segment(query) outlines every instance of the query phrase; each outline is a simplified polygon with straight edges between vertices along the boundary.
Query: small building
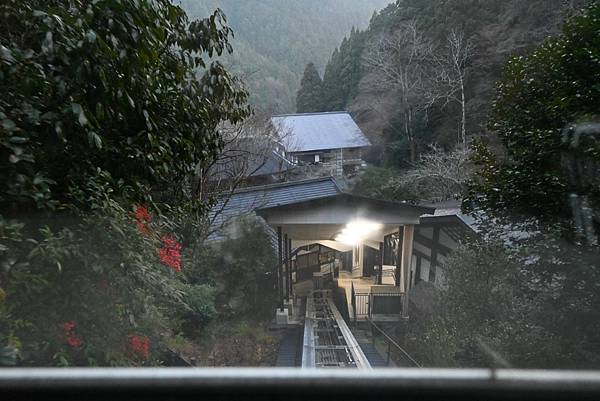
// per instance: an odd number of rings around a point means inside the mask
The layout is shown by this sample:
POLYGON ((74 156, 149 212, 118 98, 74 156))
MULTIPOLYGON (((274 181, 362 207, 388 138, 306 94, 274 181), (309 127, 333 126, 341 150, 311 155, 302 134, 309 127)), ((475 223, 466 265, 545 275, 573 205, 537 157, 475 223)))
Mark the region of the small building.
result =
MULTIPOLYGON (((400 297, 422 282, 444 289, 445 281, 444 263, 450 253, 476 231, 471 218, 460 213, 458 203, 421 206, 379 200, 345 193, 332 177, 321 178, 244 188, 218 200, 213 211, 218 211, 213 222, 217 226, 225 227, 237 217, 252 214, 262 217, 271 234, 274 248, 279 248, 278 228, 289 243, 290 265, 285 278, 287 291, 302 292, 305 283, 311 285, 315 274, 330 274, 345 291, 350 317, 357 319, 365 318, 375 311, 367 309, 362 303, 369 303, 369 297, 388 297, 395 295, 400 297), (361 237, 360 241, 345 241, 343 233, 349 231, 352 235, 361 237), (365 222, 375 222, 375 226, 367 236, 370 228, 365 222), (351 225, 357 221, 362 224, 357 228, 351 225)), ((388 311, 399 316, 407 313, 408 304, 404 303, 404 311, 393 308, 388 311)), ((373 298, 372 307, 378 301, 373 298)), ((380 306, 387 309, 382 300, 380 306)))
POLYGON ((307 167, 316 166, 329 172, 334 176, 340 176, 354 173, 364 165, 363 156, 364 150, 371 146, 371 143, 352 118, 348 112, 327 112, 323 113, 289 114, 273 116, 271 120, 278 131, 285 149, 285 158, 300 167, 307 167))

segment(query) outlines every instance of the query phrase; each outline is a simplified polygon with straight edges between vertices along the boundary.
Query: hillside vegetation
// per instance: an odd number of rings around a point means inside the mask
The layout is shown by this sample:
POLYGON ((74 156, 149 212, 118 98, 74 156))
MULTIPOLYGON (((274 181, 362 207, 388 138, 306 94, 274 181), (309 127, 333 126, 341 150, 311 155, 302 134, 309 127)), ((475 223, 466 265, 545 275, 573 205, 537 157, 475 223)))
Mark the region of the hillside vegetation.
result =
POLYGON ((176 4, 180 3, 192 19, 205 17, 216 8, 220 8, 224 11, 235 34, 235 38, 232 42, 234 49, 233 55, 225 57, 226 65, 245 80, 251 93, 250 102, 257 107, 268 111, 283 112, 293 112, 295 108, 295 94, 299 87, 303 69, 308 62, 313 62, 321 72, 324 68, 332 51, 349 32, 354 27, 365 29, 373 12, 386 6, 393 0, 242 0, 172 0, 176 4))
POLYGON ((353 31, 334 51, 324 72, 320 104, 312 107, 324 111, 348 109, 372 141, 378 143, 369 161, 393 167, 404 167, 435 142, 448 150, 461 140, 463 126, 466 137, 489 136, 487 124, 491 107, 495 94, 495 82, 500 79, 503 67, 510 56, 522 54, 534 48, 550 35, 556 34, 562 21, 575 10, 580 9, 587 1, 540 0, 524 2, 519 0, 494 1, 490 0, 457 0, 435 1, 401 0, 389 6, 373 17, 368 28, 363 31, 353 31), (461 40, 462 50, 468 53, 458 64, 464 79, 464 91, 449 87, 449 79, 455 77, 447 67, 443 74, 439 71, 452 55, 452 36, 461 40), (392 51, 395 45, 406 53, 408 48, 418 48, 420 60, 410 65, 403 64, 402 51, 392 51), (395 81, 393 68, 405 68, 410 82, 395 81), (405 89, 418 80, 417 88, 411 93, 405 89), (417 35, 411 39, 407 32, 414 27, 417 35), (465 102, 459 101, 462 93, 465 102), (462 115, 464 105, 464 124, 462 115))

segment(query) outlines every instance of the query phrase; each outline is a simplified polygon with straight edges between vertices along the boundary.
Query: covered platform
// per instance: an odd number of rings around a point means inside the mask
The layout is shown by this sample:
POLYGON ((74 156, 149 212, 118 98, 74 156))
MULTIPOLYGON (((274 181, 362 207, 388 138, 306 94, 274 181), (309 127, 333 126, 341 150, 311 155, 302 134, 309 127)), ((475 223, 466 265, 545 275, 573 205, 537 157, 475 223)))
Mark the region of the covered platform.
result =
POLYGON ((344 293, 350 318, 407 319, 414 234, 415 226, 420 224, 420 216, 435 212, 432 208, 379 200, 340 192, 327 196, 260 208, 256 211, 277 234, 279 260, 277 273, 280 305, 280 310, 291 303, 296 287, 299 291, 309 278, 314 278, 313 290, 327 280, 344 293), (313 268, 307 275, 304 269, 313 268))

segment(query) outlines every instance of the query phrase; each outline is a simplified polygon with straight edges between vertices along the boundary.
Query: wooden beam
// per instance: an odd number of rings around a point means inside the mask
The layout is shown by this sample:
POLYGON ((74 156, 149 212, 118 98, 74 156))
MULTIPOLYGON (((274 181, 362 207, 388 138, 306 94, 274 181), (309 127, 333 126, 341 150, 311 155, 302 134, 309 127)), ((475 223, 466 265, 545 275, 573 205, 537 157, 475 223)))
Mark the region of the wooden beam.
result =
POLYGON ((411 264, 413 251, 414 229, 414 225, 405 225, 404 228, 402 246, 402 272, 404 279, 404 293, 402 311, 404 317, 408 317, 409 294, 410 286, 410 278, 411 264))
MULTIPOLYGON (((399 239, 396 250, 397 251, 396 260, 395 279, 395 283, 396 287, 400 287, 401 285, 401 271, 402 249, 402 244, 400 240, 399 239)), ((401 226, 400 225, 398 233, 400 239, 403 236, 399 235, 403 232, 403 227, 401 226)))
POLYGON ((290 293, 289 286, 290 288, 289 277, 289 262, 288 239, 288 235, 284 233, 284 237, 283 252, 285 263, 285 276, 284 274, 285 280, 285 298, 286 302, 289 302, 290 293))
POLYGON ((416 255, 416 259, 415 278, 415 286, 420 280, 421 282, 421 264, 422 260, 421 257, 417 256, 416 255))
POLYGON ((290 237, 288 240, 288 269, 289 289, 290 295, 293 295, 293 288, 292 275, 292 271, 291 267, 292 267, 291 257, 292 245, 292 241, 290 237))
POLYGON ((380 242, 379 245, 379 266, 377 278, 377 284, 380 285, 382 284, 382 274, 384 262, 384 242, 380 242))
POLYGON ((416 249, 413 249, 413 254, 418 257, 422 259, 424 259, 430 262, 431 262, 431 257, 420 251, 416 249))
MULTIPOLYGON (((429 278, 430 276, 430 281, 434 283, 436 278, 436 271, 437 261, 438 247, 435 247, 431 248, 431 254, 430 273, 429 278)), ((440 232, 440 227, 434 227, 433 236, 433 240, 434 244, 439 242, 440 232)))
POLYGON ((433 250, 435 249, 437 253, 444 255, 449 254, 452 250, 448 247, 440 243, 439 244, 440 232, 440 227, 433 227, 433 239, 430 239, 417 232, 414 236, 414 240, 419 243, 433 250))
POLYGON ((283 274, 282 269, 283 271, 282 263, 283 265, 282 252, 282 231, 281 227, 277 227, 278 249, 278 266, 277 270, 278 282, 279 304, 280 310, 283 311, 283 274))

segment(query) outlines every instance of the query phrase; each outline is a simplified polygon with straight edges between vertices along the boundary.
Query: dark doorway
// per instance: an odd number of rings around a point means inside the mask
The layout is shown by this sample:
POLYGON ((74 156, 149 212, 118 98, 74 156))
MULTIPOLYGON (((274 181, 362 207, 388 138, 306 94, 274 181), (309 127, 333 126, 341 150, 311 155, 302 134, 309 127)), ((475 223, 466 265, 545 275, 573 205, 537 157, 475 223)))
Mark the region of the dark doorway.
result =
POLYGON ((365 245, 363 248, 364 255, 363 262, 363 277, 370 277, 375 275, 375 265, 379 265, 379 251, 365 245))

